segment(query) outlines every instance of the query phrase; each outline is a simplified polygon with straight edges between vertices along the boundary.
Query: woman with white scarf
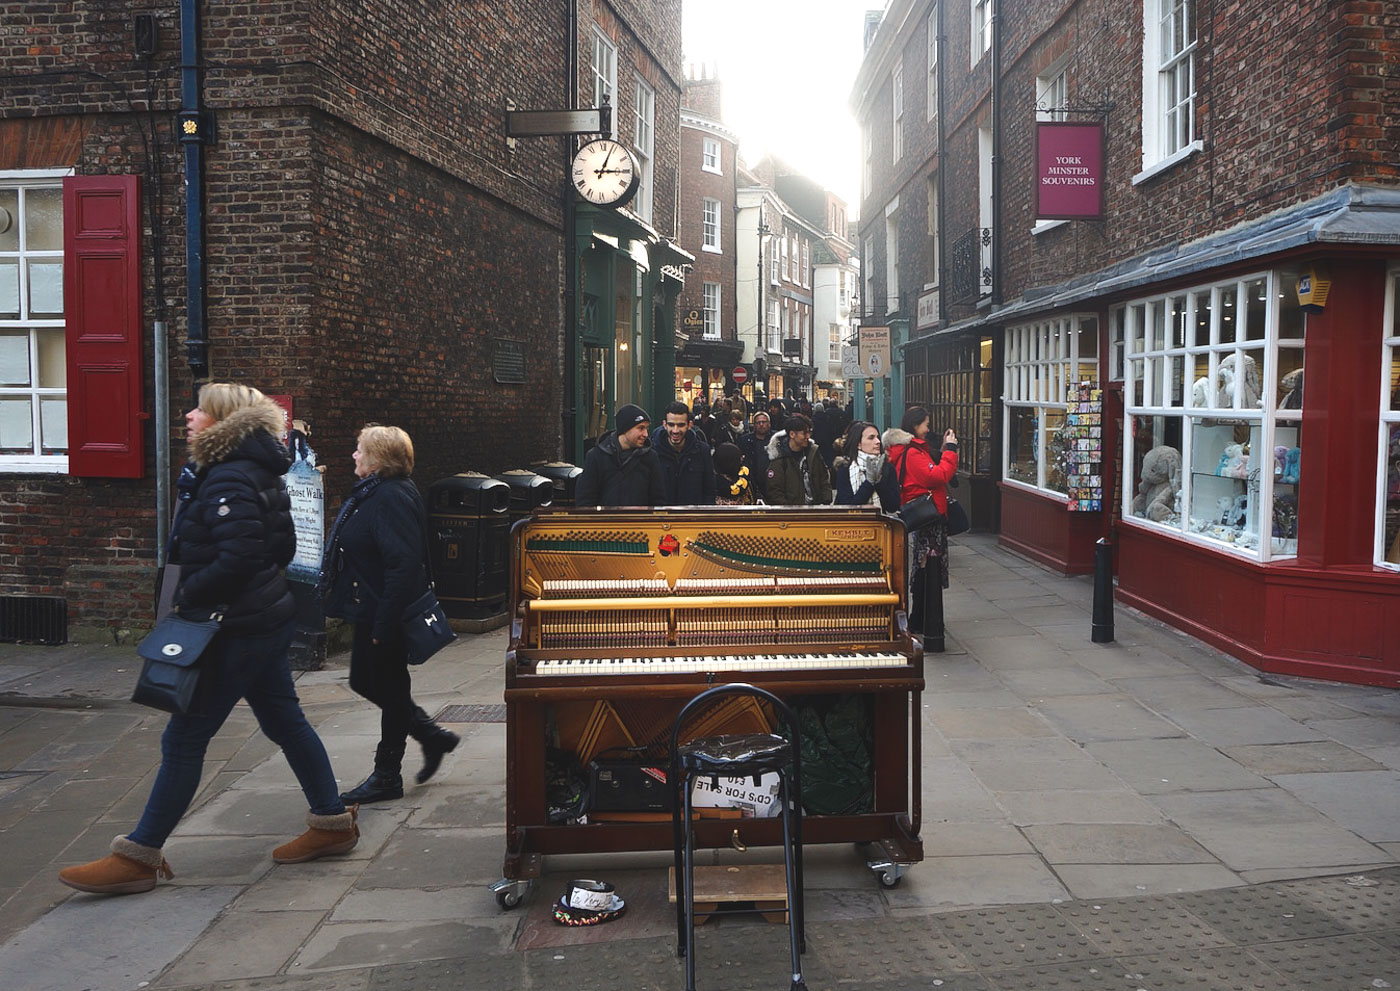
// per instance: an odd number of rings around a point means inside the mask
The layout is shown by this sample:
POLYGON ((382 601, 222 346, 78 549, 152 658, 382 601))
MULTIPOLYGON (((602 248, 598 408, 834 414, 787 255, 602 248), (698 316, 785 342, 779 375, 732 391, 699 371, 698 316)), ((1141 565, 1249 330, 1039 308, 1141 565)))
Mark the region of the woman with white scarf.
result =
POLYGON ((832 470, 836 505, 872 505, 892 514, 899 509, 899 487, 898 480, 884 453, 878 429, 870 422, 856 421, 849 428, 841 444, 842 453, 835 458, 832 470))

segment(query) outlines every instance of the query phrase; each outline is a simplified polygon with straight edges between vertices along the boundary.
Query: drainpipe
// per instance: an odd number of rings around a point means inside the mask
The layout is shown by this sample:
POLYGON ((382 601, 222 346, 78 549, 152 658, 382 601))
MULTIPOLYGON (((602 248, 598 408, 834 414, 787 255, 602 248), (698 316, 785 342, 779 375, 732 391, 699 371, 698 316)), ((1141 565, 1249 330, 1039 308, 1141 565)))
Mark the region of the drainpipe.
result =
MULTIPOLYGON (((573 137, 567 137, 563 143, 563 159, 561 171, 561 204, 563 211, 564 274, 563 371, 564 390, 562 407, 564 450, 566 459, 579 464, 582 454, 577 436, 579 332, 577 316, 577 254, 573 190, 568 179, 574 147, 573 137)), ((566 44, 566 89, 568 109, 578 109, 578 13, 577 0, 569 0, 567 7, 566 44)))
POLYGON ((939 321, 946 321, 948 308, 947 295, 948 289, 946 257, 946 216, 945 157, 946 125, 945 20, 946 15, 945 4, 940 3, 937 8, 936 42, 938 59, 937 76, 937 146, 936 153, 938 166, 936 188, 938 225, 935 233, 939 263, 936 275, 939 283, 939 321))
POLYGON ((1001 222, 1002 200, 1001 115, 1001 61, 1002 49, 1000 8, 1003 0, 995 0, 992 6, 992 142, 991 157, 993 199, 992 206, 992 290, 991 301, 994 306, 1002 303, 1002 265, 1001 222))
POLYGON ((203 150, 209 124, 203 114, 201 91, 201 43, 199 29, 199 10, 197 0, 181 0, 180 11, 182 43, 181 87, 181 140, 184 146, 186 201, 186 283, 187 359, 192 379, 192 390, 197 398, 198 386, 209 378, 209 352, 206 322, 205 268, 204 159, 203 150))

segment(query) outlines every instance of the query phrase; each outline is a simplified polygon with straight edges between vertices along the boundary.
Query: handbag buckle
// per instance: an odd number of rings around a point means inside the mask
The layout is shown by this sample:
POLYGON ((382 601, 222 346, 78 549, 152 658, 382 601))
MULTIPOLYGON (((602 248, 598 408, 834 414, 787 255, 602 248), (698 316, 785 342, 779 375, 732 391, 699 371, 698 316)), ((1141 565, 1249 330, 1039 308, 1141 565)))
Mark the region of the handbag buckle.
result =
POLYGON ((184 647, 177 643, 167 643, 161 649, 162 654, 168 657, 175 657, 183 653, 184 647))

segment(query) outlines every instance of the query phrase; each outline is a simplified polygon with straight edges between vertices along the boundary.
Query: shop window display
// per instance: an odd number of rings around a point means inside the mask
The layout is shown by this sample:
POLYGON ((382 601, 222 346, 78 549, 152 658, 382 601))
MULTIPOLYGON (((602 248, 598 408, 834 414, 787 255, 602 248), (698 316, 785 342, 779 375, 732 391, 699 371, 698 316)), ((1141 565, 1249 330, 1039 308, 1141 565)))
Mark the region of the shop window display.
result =
POLYGON ((1296 273, 1270 273, 1129 304, 1112 315, 1125 343, 1125 397, 1132 425, 1124 495, 1131 498, 1131 517, 1265 560, 1295 557, 1298 537, 1297 491, 1303 469, 1299 432, 1303 398, 1303 315, 1296 298, 1296 273))
POLYGON ((1400 313, 1400 271, 1395 271, 1387 280, 1384 335, 1385 339, 1383 365, 1380 428, 1380 455, 1376 563, 1387 568, 1400 568, 1400 313))
POLYGON ((1098 322, 1093 316, 1071 316, 1006 328, 1003 479, 1064 496, 1069 489, 1069 450, 1074 439, 1066 429, 1066 414, 1070 389, 1084 383, 1097 388, 1098 322))

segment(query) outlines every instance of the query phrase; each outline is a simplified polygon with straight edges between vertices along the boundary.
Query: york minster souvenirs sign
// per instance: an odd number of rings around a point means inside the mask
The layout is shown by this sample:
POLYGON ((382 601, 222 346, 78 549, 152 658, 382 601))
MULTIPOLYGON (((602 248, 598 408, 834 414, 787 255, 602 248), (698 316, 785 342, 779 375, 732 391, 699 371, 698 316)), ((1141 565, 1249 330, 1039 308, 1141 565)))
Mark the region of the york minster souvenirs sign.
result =
POLYGON ((1041 122, 1036 124, 1035 217, 1040 220, 1104 219, 1104 133, 1102 123, 1041 122))

